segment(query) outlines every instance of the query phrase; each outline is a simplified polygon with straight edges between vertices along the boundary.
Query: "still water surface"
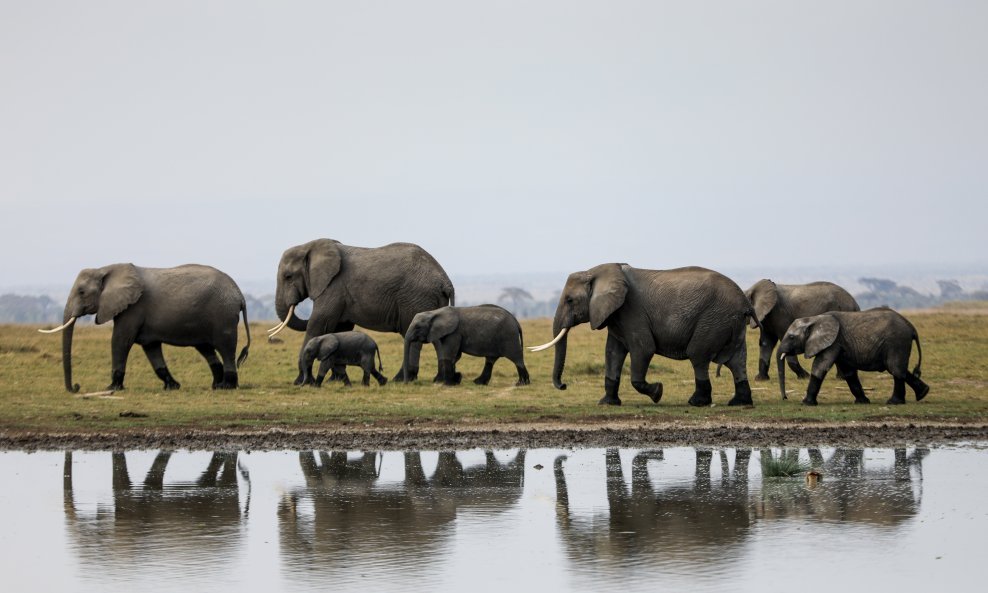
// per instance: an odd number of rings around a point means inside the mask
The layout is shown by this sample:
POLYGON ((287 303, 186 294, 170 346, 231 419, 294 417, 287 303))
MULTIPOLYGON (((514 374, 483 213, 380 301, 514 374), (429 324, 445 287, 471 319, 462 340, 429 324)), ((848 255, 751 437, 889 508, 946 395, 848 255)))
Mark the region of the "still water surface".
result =
POLYGON ((982 590, 987 527, 988 453, 975 445, 925 449, 697 450, 693 448, 427 452, 278 452, 256 453, 151 452, 0 453, 0 587, 5 591, 343 591, 472 591, 729 590, 733 591, 982 590), (822 471, 824 480, 812 487, 802 478, 763 478, 760 458, 793 453, 822 471))

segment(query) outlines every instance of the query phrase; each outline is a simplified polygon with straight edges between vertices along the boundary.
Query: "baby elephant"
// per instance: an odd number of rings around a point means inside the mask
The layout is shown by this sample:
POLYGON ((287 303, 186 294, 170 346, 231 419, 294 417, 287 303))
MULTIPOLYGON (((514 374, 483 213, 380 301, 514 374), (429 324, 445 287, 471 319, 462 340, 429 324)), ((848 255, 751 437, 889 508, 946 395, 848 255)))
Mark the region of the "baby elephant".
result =
POLYGON ((374 366, 374 356, 376 351, 378 359, 379 370, 383 370, 378 347, 375 341, 363 332, 348 331, 317 336, 308 341, 300 353, 299 362, 299 370, 303 378, 303 384, 311 384, 320 387, 326 374, 330 370, 347 386, 351 385, 345 370, 345 365, 359 365, 363 370, 362 384, 368 387, 370 374, 383 386, 388 381, 374 366), (313 364, 315 359, 321 360, 317 375, 313 380, 312 371, 313 364))
POLYGON ((501 307, 489 304, 470 307, 459 307, 449 306, 419 313, 414 317, 405 333, 404 350, 404 368, 407 374, 414 374, 418 369, 408 369, 410 348, 413 344, 427 342, 434 344, 438 355, 439 371, 435 379, 449 385, 458 385, 463 377, 455 369, 455 365, 463 353, 487 358, 482 372, 473 382, 484 386, 489 383, 493 367, 498 358, 505 357, 512 361, 518 370, 518 386, 529 384, 529 375, 524 363, 522 331, 518 322, 512 314, 501 307))
MULTIPOLYGON (((900 314, 890 309, 882 307, 859 312, 829 312, 825 314, 797 319, 790 325, 780 343, 780 357, 804 353, 807 358, 814 358, 806 395, 803 401, 804 405, 816 405, 821 384, 830 367, 835 364, 855 398, 855 403, 871 403, 864 393, 857 371, 888 371, 894 378, 893 392, 886 404, 905 404, 905 384, 912 388, 918 402, 929 393, 929 386, 920 379, 922 352, 918 335, 913 325, 900 314), (913 340, 917 344, 918 362, 912 373, 907 369, 913 340)), ((780 373, 780 388, 785 395, 785 374, 780 373)))

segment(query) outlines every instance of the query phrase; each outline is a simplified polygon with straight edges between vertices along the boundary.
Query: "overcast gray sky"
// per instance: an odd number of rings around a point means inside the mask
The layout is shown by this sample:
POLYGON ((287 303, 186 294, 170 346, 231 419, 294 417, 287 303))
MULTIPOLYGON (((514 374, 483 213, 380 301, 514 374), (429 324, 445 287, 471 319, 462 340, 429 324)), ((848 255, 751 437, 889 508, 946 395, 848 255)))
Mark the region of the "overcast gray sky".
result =
POLYGON ((282 250, 321 236, 369 247, 400 240, 421 243, 453 274, 570 271, 613 260, 656 269, 695 264, 711 267, 884 264, 984 264, 988 259, 988 1, 908 1, 586 2, 574 1, 271 2, 0 0, 0 285, 72 282, 78 269, 122 261, 162 267, 193 261, 218 266, 239 280, 272 279, 282 250))

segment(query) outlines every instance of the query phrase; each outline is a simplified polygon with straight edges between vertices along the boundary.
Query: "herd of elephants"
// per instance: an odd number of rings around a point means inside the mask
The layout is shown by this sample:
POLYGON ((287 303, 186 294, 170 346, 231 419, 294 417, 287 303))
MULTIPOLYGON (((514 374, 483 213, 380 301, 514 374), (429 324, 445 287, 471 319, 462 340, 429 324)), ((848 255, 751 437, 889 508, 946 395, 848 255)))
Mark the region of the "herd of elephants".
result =
MULTIPOLYGON (((562 379, 567 349, 567 331, 587 321, 594 330, 606 328, 604 394, 599 404, 621 405, 618 390, 622 368, 630 354, 631 386, 657 403, 663 394, 662 382, 648 383, 646 373, 654 354, 692 363, 696 388, 688 404, 708 407, 712 402, 710 363, 726 366, 733 375, 735 391, 727 405, 753 405, 747 374, 746 327, 760 328, 758 380, 767 380, 772 353, 778 344, 778 375, 781 395, 786 398, 784 360, 801 379, 808 376, 797 360, 798 353, 814 359, 803 404, 815 405, 825 373, 834 365, 858 403, 868 403, 857 371, 887 371, 895 381, 889 404, 904 404, 906 384, 920 401, 930 389, 920 378, 922 351, 915 327, 899 313, 885 307, 862 311, 848 291, 828 281, 786 286, 764 278, 745 291, 723 274, 699 267, 651 270, 612 262, 568 275, 553 320, 553 340, 530 351, 556 347, 551 381, 558 390, 567 388, 562 379), (917 344, 919 362, 911 372, 908 367, 913 341, 917 344)), ((285 250, 277 271, 276 312, 281 322, 268 332, 272 337, 286 327, 305 332, 296 384, 320 385, 326 374, 349 385, 345 365, 360 365, 366 386, 371 375, 382 385, 388 380, 380 374, 380 353, 370 336, 353 330, 355 326, 382 332, 396 332, 404 337, 403 362, 394 381, 415 381, 418 375, 421 346, 427 342, 434 345, 439 362, 435 380, 452 386, 462 379, 454 367, 462 354, 486 358, 484 369, 474 382, 486 385, 496 359, 504 357, 516 364, 519 385, 529 384, 520 325, 511 313, 495 304, 456 308, 454 286, 437 260, 417 244, 397 243, 375 248, 349 246, 331 239, 319 239, 285 250), (294 307, 308 297, 313 309, 308 320, 297 317, 294 307)), ((44 333, 62 332, 65 388, 74 392, 71 351, 74 322, 82 316, 94 314, 97 325, 113 319, 111 390, 123 389, 128 352, 139 343, 166 390, 180 387, 163 360, 162 344, 193 347, 208 361, 217 390, 238 387, 238 368, 248 356, 250 337, 245 300, 234 280, 214 267, 190 264, 172 268, 143 268, 128 263, 81 270, 67 298, 62 325, 44 333), (237 356, 238 325, 242 314, 248 343, 237 356)))

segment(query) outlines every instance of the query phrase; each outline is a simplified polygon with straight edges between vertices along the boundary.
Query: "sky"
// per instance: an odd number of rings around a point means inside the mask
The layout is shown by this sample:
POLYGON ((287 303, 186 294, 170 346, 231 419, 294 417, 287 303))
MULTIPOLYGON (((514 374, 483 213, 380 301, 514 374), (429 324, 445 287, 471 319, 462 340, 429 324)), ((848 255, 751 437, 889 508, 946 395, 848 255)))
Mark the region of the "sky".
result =
POLYGON ((988 3, 977 1, 527 1, 309 2, 0 0, 0 285, 71 284, 79 269, 126 261, 154 267, 200 262, 218 267, 240 281, 273 280, 283 250, 322 236, 365 247, 409 240, 428 249, 451 275, 569 272, 616 260, 647 268, 797 266, 986 266, 988 256, 988 3))

